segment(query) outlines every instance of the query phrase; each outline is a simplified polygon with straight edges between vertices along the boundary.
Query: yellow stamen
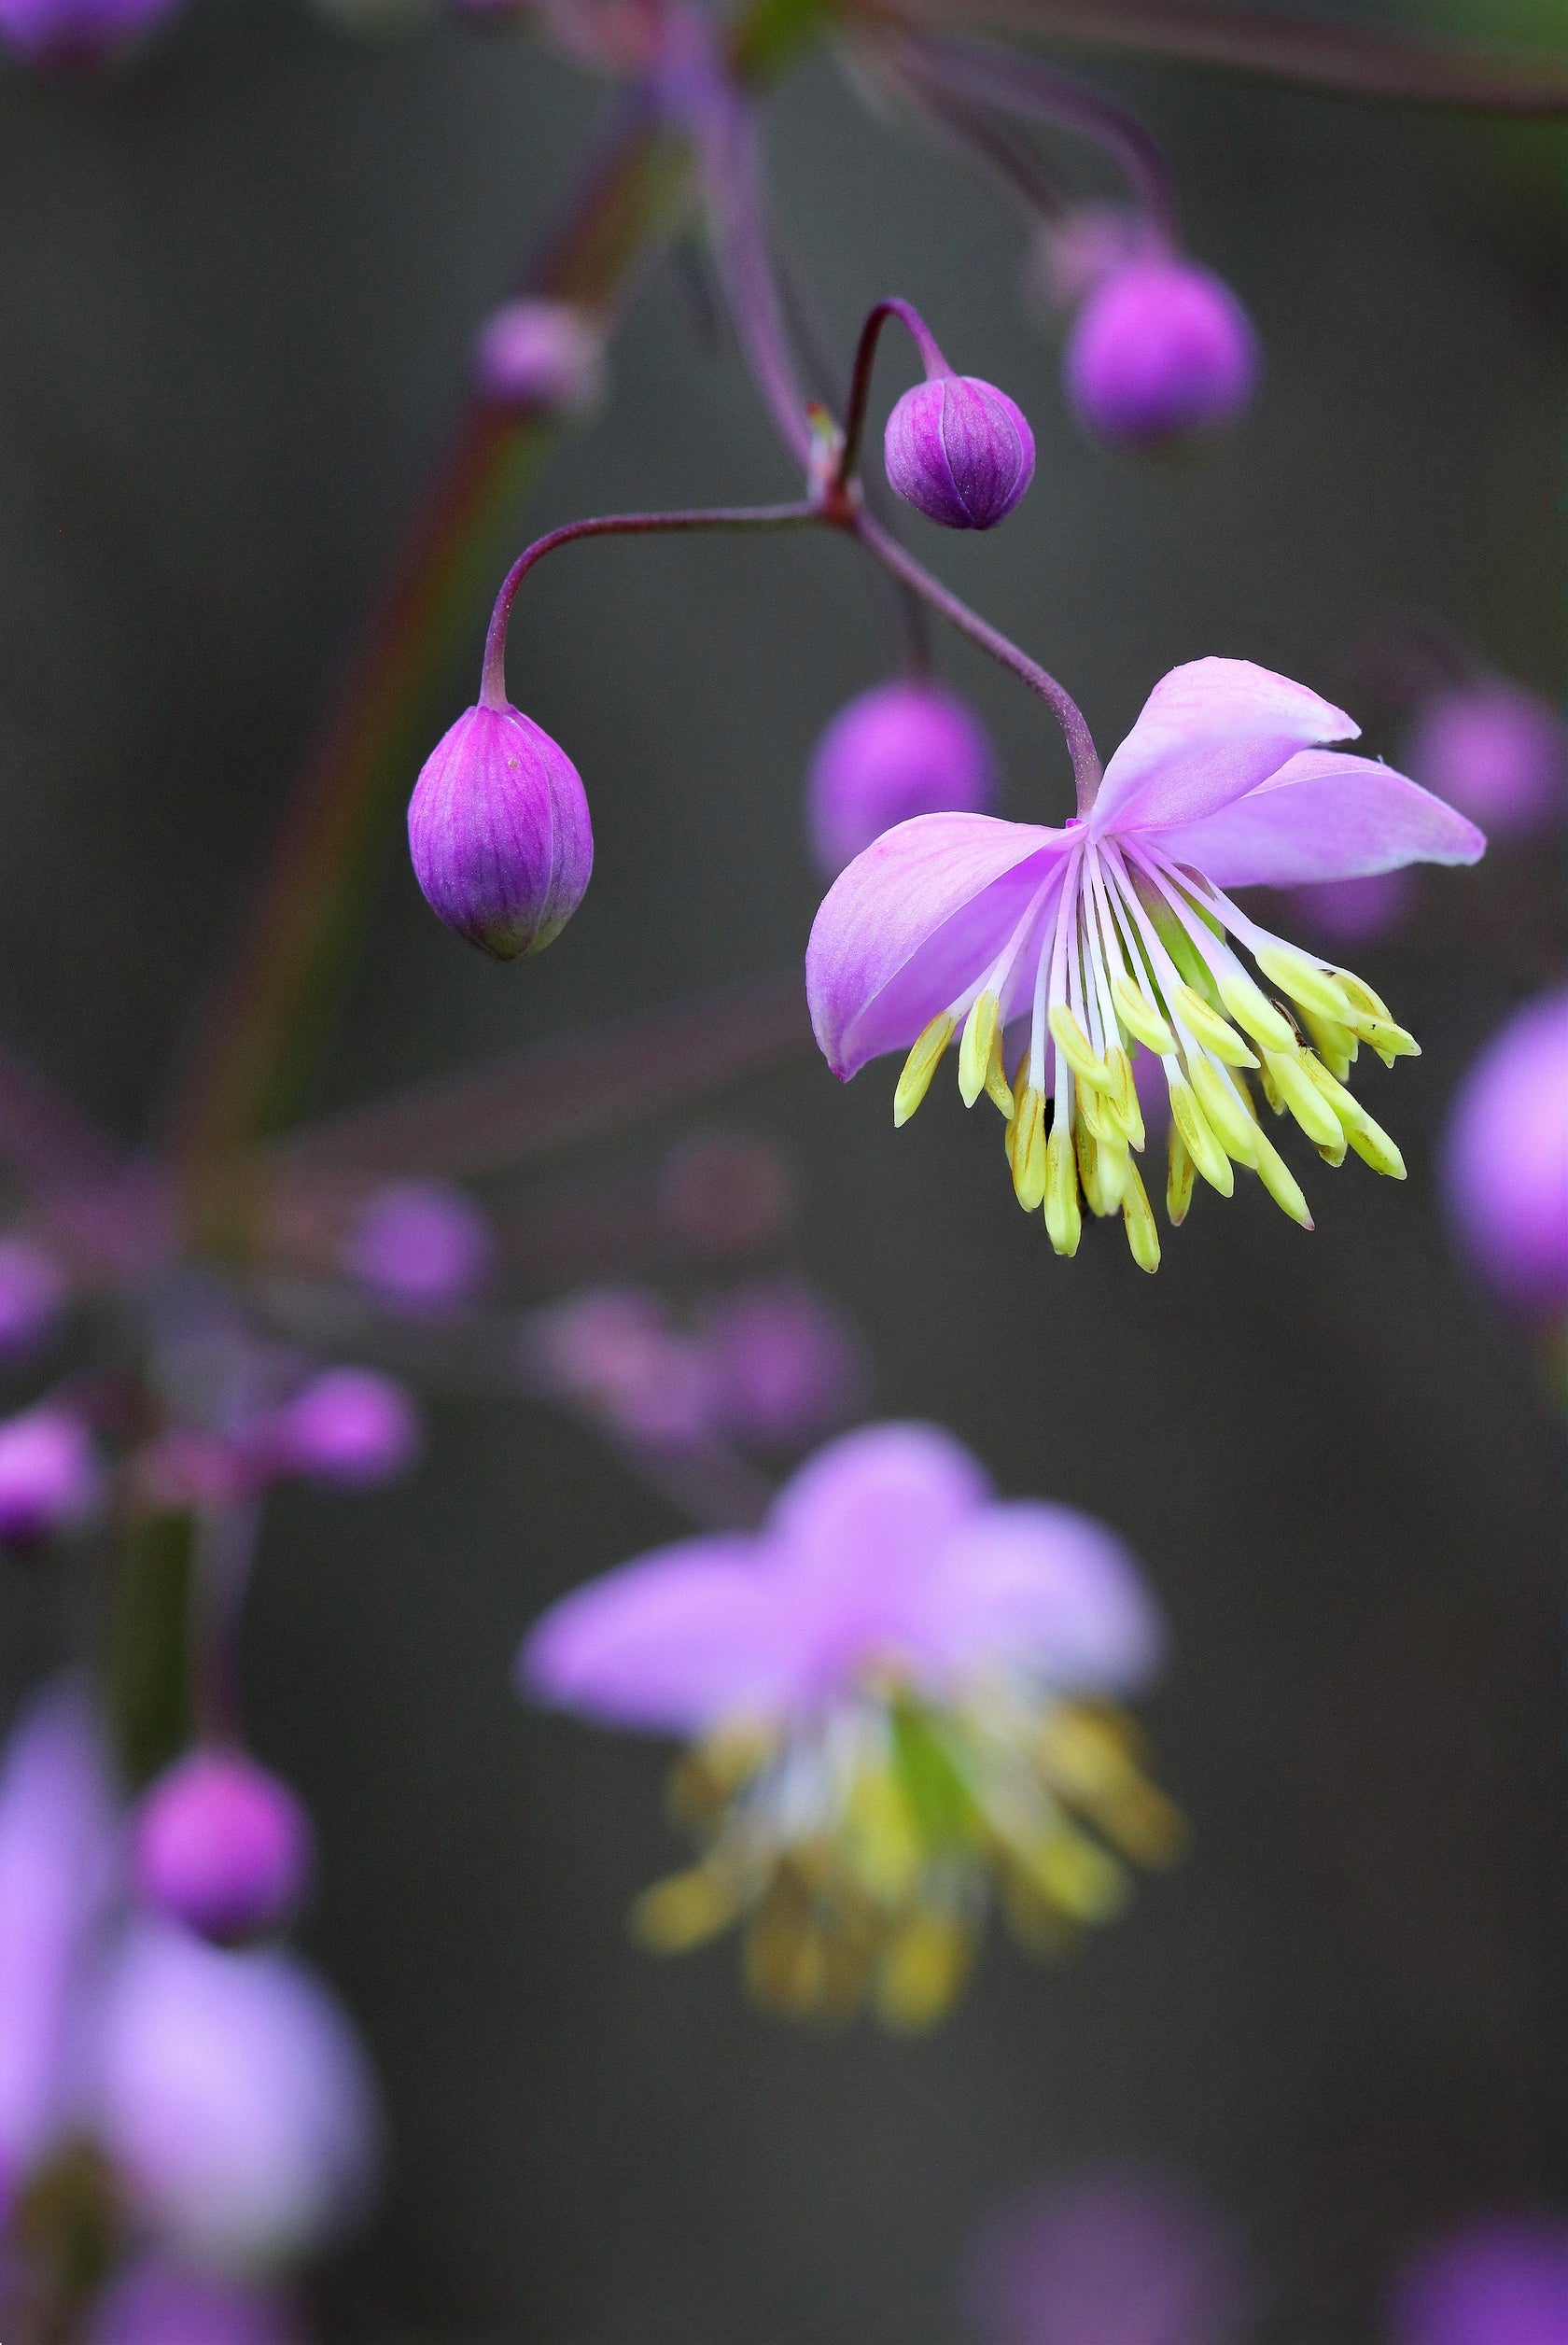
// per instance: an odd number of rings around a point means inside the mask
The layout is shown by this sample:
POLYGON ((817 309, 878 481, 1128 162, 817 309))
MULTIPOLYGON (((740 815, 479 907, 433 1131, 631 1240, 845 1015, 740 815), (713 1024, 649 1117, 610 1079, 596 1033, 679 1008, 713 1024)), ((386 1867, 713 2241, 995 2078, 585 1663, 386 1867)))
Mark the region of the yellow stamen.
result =
POLYGON ((983 1090, 987 1088, 987 1072, 1000 1016, 1000 997, 987 990, 977 997, 966 1019, 960 1044, 959 1069, 959 1090, 966 1107, 973 1107, 983 1090))
POLYGON ((1255 1170, 1267 1193, 1287 1215, 1309 1232, 1314 1227, 1304 1193, 1272 1143, 1260 1129, 1254 1133, 1255 1170))
POLYGON ((1135 1149, 1141 1150, 1146 1143, 1146 1132, 1131 1061, 1125 1048, 1119 1043, 1107 1052, 1107 1063, 1117 1079, 1113 1098, 1114 1110, 1128 1143, 1135 1149))
POLYGON ((1239 1026, 1266 1049, 1286 1050, 1294 1046, 1295 1035, 1288 1019, 1239 966, 1223 966, 1215 974, 1215 985, 1225 1006, 1239 1026))
POLYGON ((1052 1033, 1070 1066, 1082 1082, 1101 1092, 1109 1092, 1114 1089, 1114 1078, 1105 1061, 1094 1049, 1081 1022, 1067 1005, 1058 1003, 1050 1012, 1049 1023, 1052 1033))
POLYGON ((936 1067, 951 1039, 955 1022, 950 1014, 943 1013, 931 1021, 917 1039, 910 1052, 896 1088, 893 1113, 896 1129, 907 1122, 924 1099, 936 1067))
POLYGON ((987 1067, 986 1087, 987 1092, 1004 1117, 1010 1120, 1015 1111, 1014 1094, 1005 1075, 1002 1029, 999 1018, 987 1067))
POLYGON ((1190 987, 1180 982, 1171 991, 1170 1007, 1175 1017, 1188 1027, 1195 1036, 1225 1063, 1244 1068, 1255 1068, 1258 1060, 1231 1025, 1190 987))
POLYGON ((1043 1118, 1044 1102, 1043 1093, 1031 1087, 1026 1087, 1015 1124, 1011 1156, 1015 1191, 1019 1203, 1027 1213, 1038 1210, 1043 1202, 1046 1177, 1046 1147, 1043 1118))
POLYGON ((1046 1227, 1054 1249, 1059 1256, 1073 1257, 1078 1250, 1082 1225, 1079 1203, 1077 1167, 1066 1119, 1059 1112, 1054 1120, 1047 1144, 1043 1205, 1046 1227))
POLYGON ((1259 968, 1296 1003, 1337 1022, 1355 1028, 1360 1021, 1359 1015, 1335 977, 1289 946, 1269 942, 1257 945, 1253 952, 1259 968))
POLYGON ((1357 1099, 1308 1052, 1300 1060, 1312 1082, 1334 1112, 1351 1148, 1375 1170, 1397 1180, 1406 1177, 1406 1164, 1397 1146, 1357 1099))
POLYGON ((1303 1009, 1303 1020, 1320 1057, 1338 1079, 1342 1080, 1355 1061, 1360 1048, 1357 1037, 1349 1028, 1335 1021, 1323 1018, 1311 1010, 1303 1009))
POLYGON ((1168 1176, 1166 1202, 1169 1220, 1173 1228, 1181 1227, 1189 1209, 1194 1188, 1196 1167, 1173 1119, 1168 1134, 1168 1176))
POLYGON ((903 2031, 919 2032, 940 2019, 957 1996, 971 1964, 973 1948, 973 1934, 954 1916, 918 1911, 889 1943, 877 1967, 873 1992, 877 2015, 887 2026, 903 2031))
POLYGON ((1207 1122, 1229 1156, 1249 1168, 1254 1163, 1253 1141, 1256 1128, 1253 1120, 1243 1109, 1233 1086, 1209 1058, 1200 1055, 1189 1063, 1191 1083, 1207 1122))
POLYGON ((1175 1039, 1168 1023, 1142 991, 1123 973, 1118 973, 1112 980, 1113 1000, 1123 1023, 1134 1037, 1161 1057, 1172 1055, 1176 1047, 1175 1039))
MULTIPOLYGON (((1259 1071, 1259 1081, 1268 1105, 1277 1118, 1285 1113, 1285 1102, 1270 1068, 1270 1052, 1266 1048, 1263 1064, 1259 1071)), ((1293 1034, 1289 1046, 1292 1052, 1297 1047, 1293 1034)))
POLYGON ((739 1903, 731 1888, 709 1867, 694 1866, 654 1884, 637 1898, 632 1909, 631 1928, 638 1942, 653 1950, 667 1953, 684 1952, 703 1943, 727 1927, 735 1917, 739 1903))
POLYGON ((1321 1150, 1338 1153, 1333 1160, 1341 1160, 1344 1151, 1344 1136, 1338 1117, 1306 1070, 1306 1053, 1266 1053, 1266 1063, 1279 1092, 1302 1129, 1321 1150))
POLYGON ((1171 1076, 1169 1084, 1173 1119, 1197 1170, 1223 1196, 1229 1198, 1234 1192, 1234 1176, 1230 1161, 1210 1128, 1189 1085, 1181 1076, 1171 1076))
POLYGON ((1128 1158, 1125 1163, 1122 1201, 1122 1213, 1128 1243, 1135 1264, 1147 1272, 1156 1272, 1160 1262, 1160 1247, 1156 1226, 1139 1170, 1128 1158))

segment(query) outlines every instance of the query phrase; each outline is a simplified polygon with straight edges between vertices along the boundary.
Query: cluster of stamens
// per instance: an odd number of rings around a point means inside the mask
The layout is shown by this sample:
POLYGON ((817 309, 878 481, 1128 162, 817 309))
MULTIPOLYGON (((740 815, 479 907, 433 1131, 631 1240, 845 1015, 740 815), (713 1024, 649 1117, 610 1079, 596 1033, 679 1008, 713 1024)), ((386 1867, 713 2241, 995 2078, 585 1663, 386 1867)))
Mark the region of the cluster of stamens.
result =
POLYGON ((1337 1167, 1351 1149, 1379 1173, 1404 1178, 1400 1150, 1344 1084, 1364 1041, 1388 1064, 1420 1048, 1365 981, 1264 931, 1208 880, 1146 844, 1086 837, 1071 846, 1043 880, 996 962, 918 1036, 895 1091, 895 1124, 915 1113, 953 1035, 959 1034, 959 1082, 966 1105, 987 1093, 1006 1118, 1006 1152, 1019 1202, 1027 1212, 1042 1211, 1056 1252, 1073 1256, 1082 1237, 1082 1200, 1099 1218, 1121 1212, 1134 1260, 1150 1272, 1160 1263, 1159 1235, 1136 1158, 1146 1144, 1132 1058, 1139 1046, 1159 1058, 1170 1102, 1166 1206, 1172 1227, 1184 1220, 1197 1175, 1229 1198, 1237 1165, 1254 1172, 1276 1203, 1305 1229, 1313 1227, 1303 1191, 1263 1128, 1247 1075, 1253 1074, 1275 1116, 1291 1115, 1327 1162, 1337 1167), (1011 1079, 1006 1069, 1004 1030, 1029 1008, 1029 1036, 1011 1079), (1271 1000, 1243 965, 1229 939, 1235 938, 1285 1001, 1271 1000))

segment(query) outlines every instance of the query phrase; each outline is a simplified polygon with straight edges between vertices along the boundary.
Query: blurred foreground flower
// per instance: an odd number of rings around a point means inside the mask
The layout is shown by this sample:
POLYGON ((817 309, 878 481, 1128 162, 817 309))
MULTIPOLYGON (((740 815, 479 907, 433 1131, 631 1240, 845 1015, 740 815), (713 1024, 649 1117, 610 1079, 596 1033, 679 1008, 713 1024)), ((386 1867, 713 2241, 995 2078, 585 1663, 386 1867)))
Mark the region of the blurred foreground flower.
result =
POLYGON ((1259 928, 1223 890, 1363 877, 1417 862, 1474 863, 1485 849, 1481 834, 1450 807, 1379 763, 1312 746, 1356 736, 1354 722, 1305 688, 1245 662, 1211 658, 1173 670, 1156 688, 1081 813, 1060 830, 955 813, 918 818, 875 843, 834 882, 817 917, 806 957, 807 988, 818 1042, 842 1080, 885 1051, 909 1051, 893 1104, 896 1124, 914 1114, 948 1044, 959 1035, 959 1085, 967 1105, 987 1092, 1006 1120, 1006 1150, 1020 1204, 1041 1210, 1055 1250, 1071 1256, 1081 1241, 1080 1188, 1096 1215, 1121 1212, 1135 1261, 1156 1270, 1160 1244, 1135 1157, 1146 1139, 1130 1054, 1140 1044, 1160 1057, 1172 1109, 1166 1203, 1173 1226, 1185 1216, 1196 1172, 1228 1198, 1237 1164, 1253 1171, 1289 1216, 1311 1228, 1304 1193, 1262 1129, 1242 1069, 1254 1069, 1276 1114, 1288 1110, 1331 1165, 1351 1148, 1377 1171, 1403 1178, 1400 1152, 1343 1084, 1364 1040, 1387 1062, 1418 1047, 1363 979, 1259 928), (1290 1008, 1267 998, 1226 939, 1241 944, 1290 1008), (1004 1058, 1005 1029, 1016 1020, 1021 1036, 1011 1075, 1004 1058))
POLYGON ((1410 2259, 1393 2290, 1388 2325, 1392 2345, 1568 2345, 1568 2222, 1545 2215, 1503 2217, 1480 2221, 1444 2240, 1431 2244, 1410 2259))
POLYGON ((888 2025, 917 2029, 940 2017, 963 1982, 994 1892, 1024 1945, 1043 1951, 1119 1913, 1129 1892, 1125 1859, 1163 1864, 1179 1850, 1180 1820, 1141 1772, 1136 1730, 1106 1699, 1144 1686, 1161 1665, 1164 1632, 1129 1557, 1109 1530, 1068 1508, 993 1499, 981 1467, 950 1436, 928 1425, 891 1424, 864 1428, 825 1447, 784 1487, 761 1532, 689 1540, 631 1564, 565 1597, 537 1626, 520 1656, 520 1685, 536 1699, 603 1722, 693 1737, 671 1785, 675 1814, 702 1845, 699 1863, 646 1892, 635 1914, 637 1935, 659 1949, 684 1949, 744 1920, 748 1981, 763 2001, 797 2016, 845 2017, 867 2001, 888 2025))
POLYGON ((1443 1183, 1450 1220, 1462 1248, 1504 1301, 1546 1317, 1568 1311, 1568 990, 1565 987, 1519 1010, 1469 1071, 1453 1102, 1443 1149, 1443 1183))

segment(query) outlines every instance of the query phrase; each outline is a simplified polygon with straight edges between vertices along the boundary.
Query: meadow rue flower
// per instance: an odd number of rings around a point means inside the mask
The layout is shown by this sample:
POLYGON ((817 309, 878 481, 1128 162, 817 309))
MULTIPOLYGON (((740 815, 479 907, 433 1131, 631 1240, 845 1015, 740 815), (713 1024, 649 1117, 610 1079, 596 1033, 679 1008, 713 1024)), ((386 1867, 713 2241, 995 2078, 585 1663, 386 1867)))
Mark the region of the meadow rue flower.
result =
POLYGON ((958 696, 933 682, 900 680, 874 687, 848 703, 829 723, 813 754, 807 780, 807 823, 815 858, 826 877, 833 878, 883 831, 918 814, 951 810, 984 812, 996 797, 997 768, 990 742, 977 718, 958 696))
POLYGON ((1109 1701, 1145 1685, 1162 1662, 1163 1630, 1128 1554, 1106 1528, 1063 1506, 996 1500, 978 1464, 945 1432, 915 1423, 865 1427, 822 1448, 782 1489, 762 1531, 688 1539, 577 1589, 543 1617, 520 1655, 520 1685, 536 1699, 602 1722, 693 1738, 671 1786, 676 1812, 702 1847, 697 1865, 646 1892, 635 1918, 644 1942, 666 1951, 690 1946, 743 1919, 748 1979, 762 2000, 798 2015, 846 2016, 866 1999, 889 2025, 918 2028, 938 2017, 960 1986, 993 1891, 1023 1942, 1042 1950, 1119 1911, 1129 1887, 1123 1858, 1159 1862, 1174 1855, 1181 1831, 1170 1806, 1142 1775, 1134 1730, 1109 1701))
POLYGON ((25 1238, 0 1238, 0 1359, 26 1351, 47 1335, 58 1319, 66 1296, 66 1277, 53 1256, 25 1238))
POLYGON ((1486 677, 1437 692, 1422 707, 1406 746, 1406 761, 1414 779, 1499 835, 1529 835, 1568 813, 1568 724, 1540 697, 1503 678, 1486 677))
POLYGON ((894 1098, 896 1124, 915 1113, 949 1043, 959 1041, 959 1087, 967 1104, 987 1093, 1005 1117, 1007 1156, 1020 1204, 1043 1215, 1057 1253, 1076 1252, 1083 1199, 1098 1216, 1121 1213, 1135 1261, 1155 1270, 1160 1243, 1137 1158, 1146 1139, 1131 1054, 1139 1046, 1159 1057, 1171 1106, 1166 1203, 1173 1225, 1185 1216, 1196 1173, 1228 1197, 1239 1164, 1304 1228, 1312 1226, 1302 1190, 1261 1125, 1247 1075, 1253 1072, 1275 1114, 1289 1112, 1332 1165, 1352 1149, 1378 1171, 1402 1177, 1400 1152, 1345 1085, 1363 1041, 1388 1062, 1418 1046, 1363 979, 1263 930, 1225 891, 1351 878, 1421 861, 1473 863, 1485 849, 1480 832, 1451 808, 1382 765, 1312 745, 1355 737, 1353 721, 1303 687, 1248 663, 1211 658, 1174 670, 1156 687, 1083 815, 1060 829, 954 813, 916 818, 877 840, 836 881, 818 913, 806 956, 807 989, 818 1042, 841 1080, 887 1051, 909 1052, 894 1098), (1244 965, 1241 947, 1281 1006, 1244 965))
POLYGON ((183 0, 0 0, 0 41, 31 63, 62 67, 94 66, 175 12, 183 0))
POLYGON ((1167 447, 1223 430, 1238 422, 1253 398, 1261 363, 1255 334, 1241 305, 1221 279, 1178 256, 1140 257, 1104 276, 1083 304, 1071 331, 1063 363, 1068 400, 1087 430, 1114 445, 1146 450, 1167 447))
POLYGON ((91 1438, 78 1417, 65 1410, 44 1404, 0 1425, 0 1544, 15 1549, 28 1549, 83 1521, 92 1509, 101 1481, 91 1438))
POLYGON ((1030 427, 1017 405, 1000 389, 979 378, 953 374, 932 342, 927 354, 928 380, 905 392, 893 408, 885 431, 885 460, 889 482, 897 494, 935 523, 958 529, 988 529, 1014 511, 1032 482, 1036 445, 1030 427))
POLYGON ((1449 2238, 1428 2246, 1407 2263, 1392 2291, 1388 2326, 1393 2345, 1568 2345, 1568 2225, 1557 2217, 1517 2215, 1480 2220, 1449 2238))
POLYGON ((357 1214, 340 1251, 343 1267, 385 1310, 412 1317, 435 1315, 469 1299, 482 1285, 490 1267, 495 1246, 486 1217, 463 1191, 442 1182, 393 1183, 372 1193, 357 1214))
POLYGON ((1522 1309, 1549 1313, 1568 1310, 1568 988, 1560 989, 1519 1011, 1469 1070, 1453 1102, 1442 1150, 1443 1187, 1450 1223, 1466 1254, 1502 1299, 1522 1309))
POLYGON ((483 324, 475 345, 473 364, 474 386, 482 397, 494 404, 568 414, 588 412, 603 399, 605 385, 603 330, 574 303, 527 297, 502 304, 483 324))
POLYGON ((508 703, 471 707, 442 737, 421 771, 407 813, 411 855, 419 885, 431 907, 448 926, 497 959, 509 960, 544 948, 559 933, 582 899, 592 872, 593 841, 588 802, 576 768, 557 744, 529 718, 508 703))
POLYGON ((300 1473, 346 1488, 363 1488, 390 1479, 413 1465, 422 1445, 417 1406, 404 1386, 376 1370, 345 1368, 327 1370, 314 1379, 255 1436, 257 1448, 273 1473, 300 1473))
POLYGON ((306 1811, 287 1786, 237 1750, 200 1749, 187 1755, 159 1777, 145 1794, 131 1823, 132 1883, 145 1903, 217 1944, 233 1945, 271 1931, 291 1917, 303 1898, 313 1864, 313 1833, 306 1811))

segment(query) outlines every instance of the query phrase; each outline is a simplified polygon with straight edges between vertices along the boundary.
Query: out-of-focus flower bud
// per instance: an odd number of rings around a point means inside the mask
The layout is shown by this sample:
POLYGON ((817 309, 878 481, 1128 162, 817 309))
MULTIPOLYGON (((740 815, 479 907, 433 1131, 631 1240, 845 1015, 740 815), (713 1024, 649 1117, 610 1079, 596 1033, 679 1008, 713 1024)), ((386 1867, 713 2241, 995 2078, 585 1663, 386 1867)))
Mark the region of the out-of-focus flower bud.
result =
POLYGON ((897 494, 934 522, 959 529, 988 529, 1013 512, 1032 481, 1035 464, 1034 434, 1021 411, 1006 394, 978 377, 937 374, 903 394, 891 412, 885 432, 885 460, 889 481, 897 494))
POLYGON ((1372 941, 1391 934, 1408 917, 1418 892, 1414 873, 1409 866, 1393 871, 1346 879, 1304 884, 1285 891, 1300 926, 1330 944, 1351 946, 1372 941))
POLYGON ((473 354, 473 380, 477 395, 495 405, 565 414, 581 414, 600 403, 606 388, 603 333, 594 319, 576 304, 525 297, 498 306, 480 330, 473 354))
POLYGON ((845 1422, 855 1407, 865 1381, 860 1346, 846 1320, 808 1288, 790 1280, 757 1281, 716 1301, 699 1318, 696 1333, 711 1371, 714 1418, 719 1428, 742 1442, 769 1452, 802 1448, 845 1422))
POLYGON ((1489 678, 1443 690, 1425 702, 1405 748, 1404 770, 1489 831, 1501 835, 1524 835, 1541 829, 1568 811, 1568 725, 1542 698, 1503 678, 1489 678))
POLYGON ((713 1383, 700 1348, 674 1328, 659 1296, 637 1288, 588 1289, 530 1317, 524 1333, 524 1368, 543 1390, 580 1408, 629 1439, 659 1447, 682 1446, 706 1437, 712 1429, 713 1383))
POLYGON ((1394 2345, 1561 2345, 1568 2335, 1568 2223, 1547 2215, 1519 2214, 1481 2219, 1417 2253, 1397 2275, 1391 2296, 1387 2331, 1394 2345))
POLYGON ((24 1237, 0 1238, 0 1360, 29 1349, 47 1334, 58 1317, 65 1297, 67 1281, 56 1258, 24 1237))
POLYGON ((717 1130, 693 1133, 672 1149, 659 1172, 660 1215, 685 1249, 707 1260, 722 1260, 754 1250, 778 1236, 791 1223, 795 1210, 794 1182, 777 1146, 759 1134, 737 1130, 717 1130))
POLYGON ((1174 256, 1137 260, 1105 278, 1087 299, 1074 322, 1065 355, 1065 386, 1071 404, 1088 431, 1114 445, 1139 449, 1163 449, 1221 431, 1238 422, 1253 398, 1261 362, 1255 333, 1239 302, 1219 277, 1174 256))
POLYGON ((435 1315, 469 1299, 483 1284, 491 1266, 494 1243, 486 1217, 462 1190, 441 1183, 410 1182, 389 1185, 370 1197, 356 1218, 340 1253, 343 1267, 386 1310, 414 1317, 435 1315))
POLYGON ((1047 317, 1077 308, 1106 278, 1136 259, 1146 258, 1163 249, 1158 233, 1143 213, 1131 205, 1089 202, 1041 225, 1024 262, 1024 294, 1029 306, 1047 317))
POLYGON ((120 2273, 99 2300, 87 2334, 88 2345, 299 2345, 303 2334, 287 2304, 276 2296, 173 2264, 148 2259, 120 2273))
POLYGON ((168 1925, 143 1923, 131 1931, 106 1973, 99 2010, 94 2105, 84 2113, 119 2170, 134 2213, 179 2255, 204 2268, 255 2278, 308 2255, 365 2210, 378 2166, 379 2128, 373 2083, 351 2026, 329 1995, 303 1966, 273 1949, 224 1953, 168 1925))
POLYGON ((1568 989, 1561 989, 1519 1011, 1470 1069, 1453 1102, 1443 1148, 1444 1188, 1451 1224, 1463 1250, 1505 1301, 1547 1314, 1568 1309, 1568 989))
POLYGON ((259 1439, 273 1472, 302 1474, 350 1489, 371 1486, 400 1474, 415 1461, 422 1444, 418 1409, 403 1385, 375 1370, 340 1368, 318 1375, 269 1421, 259 1439))
POLYGON ((99 1472, 90 1438, 79 1419, 67 1411, 46 1404, 0 1425, 0 1546, 25 1551, 83 1520, 91 1510, 99 1487, 99 1472))
POLYGON ((95 66, 176 10, 183 0, 0 0, 0 43, 10 48, 30 63, 56 68, 74 69, 95 66))
POLYGON ((132 1827, 131 1867, 133 1885, 146 1903, 219 1945, 237 1945, 273 1931, 290 1917, 303 1899, 312 1869, 313 1833, 306 1811, 287 1786, 238 1752, 199 1749, 175 1764, 149 1788, 137 1809, 132 1827))
POLYGON ((593 839, 588 803, 577 769, 555 742, 524 713, 510 705, 470 708, 439 742, 421 772, 408 811, 411 856, 421 889, 432 908, 448 926, 497 959, 507 960, 541 949, 554 938, 581 901, 592 873, 593 839))
POLYGON ((958 696, 935 683, 899 681, 875 687, 851 700, 829 723, 814 751, 807 780, 807 821, 813 851, 824 877, 833 878, 884 830, 917 815, 940 811, 987 812, 995 798, 998 773, 991 744, 979 720, 958 696))

